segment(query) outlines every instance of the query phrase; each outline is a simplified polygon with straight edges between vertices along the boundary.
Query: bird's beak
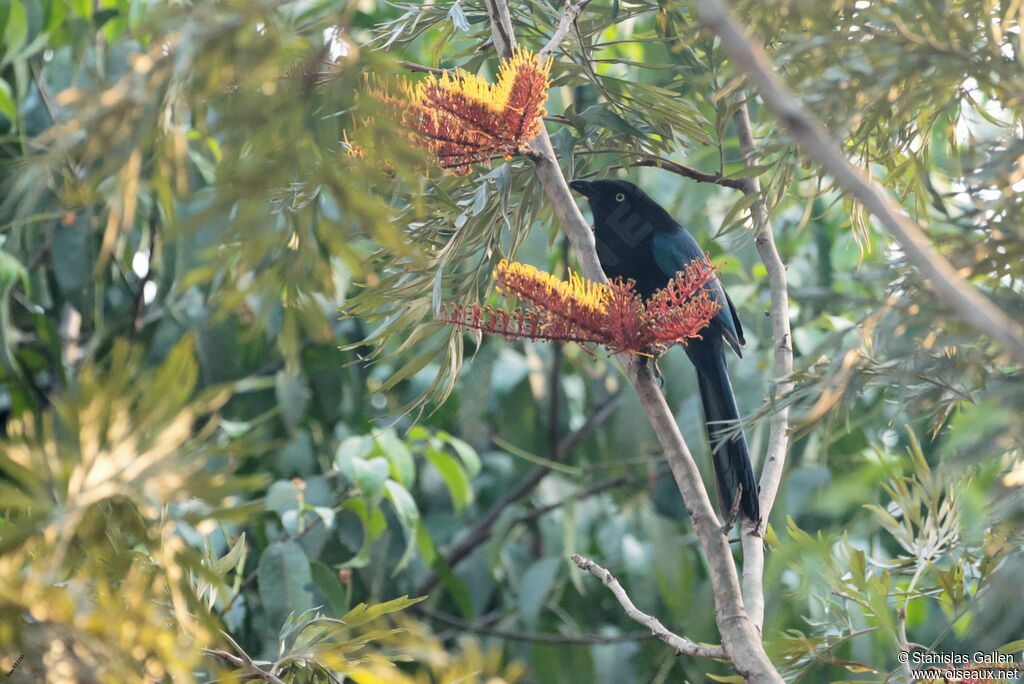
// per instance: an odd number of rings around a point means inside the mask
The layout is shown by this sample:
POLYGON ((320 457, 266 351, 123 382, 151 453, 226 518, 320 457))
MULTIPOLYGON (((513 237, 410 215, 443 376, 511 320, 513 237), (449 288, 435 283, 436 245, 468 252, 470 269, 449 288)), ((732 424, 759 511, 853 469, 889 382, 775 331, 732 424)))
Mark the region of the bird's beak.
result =
POLYGON ((589 198, 593 183, 589 181, 579 179, 575 179, 569 182, 569 187, 576 192, 584 196, 589 198))

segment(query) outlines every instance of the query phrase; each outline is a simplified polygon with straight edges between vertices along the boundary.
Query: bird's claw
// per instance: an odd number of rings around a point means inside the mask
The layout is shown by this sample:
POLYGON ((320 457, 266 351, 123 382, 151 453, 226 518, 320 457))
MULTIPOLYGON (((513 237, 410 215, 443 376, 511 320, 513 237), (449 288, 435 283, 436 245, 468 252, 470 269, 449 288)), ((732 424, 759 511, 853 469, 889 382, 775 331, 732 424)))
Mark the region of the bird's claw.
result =
POLYGON ((722 527, 722 531, 723 535, 727 536, 737 522, 739 515, 743 490, 742 484, 737 489, 733 500, 732 505, 726 516, 725 522, 722 527))
POLYGON ((639 355, 636 358, 637 367, 641 369, 647 367, 649 359, 652 372, 660 388, 664 388, 664 377, 658 365, 658 357, 656 356, 639 355))

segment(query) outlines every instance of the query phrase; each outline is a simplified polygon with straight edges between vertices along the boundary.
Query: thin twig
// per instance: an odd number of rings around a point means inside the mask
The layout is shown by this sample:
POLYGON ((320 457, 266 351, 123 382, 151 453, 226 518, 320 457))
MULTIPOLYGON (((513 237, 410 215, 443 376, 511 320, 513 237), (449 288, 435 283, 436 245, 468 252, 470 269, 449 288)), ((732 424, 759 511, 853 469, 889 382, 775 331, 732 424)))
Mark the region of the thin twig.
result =
POLYGON ((639 158, 624 165, 630 167, 653 167, 662 169, 697 182, 715 184, 720 186, 743 191, 745 187, 744 180, 740 179, 729 178, 719 174, 706 173, 655 155, 641 152, 642 153, 629 153, 639 158))
POLYGON ((719 37, 725 50, 757 88, 765 104, 788 129, 799 146, 836 180, 837 185, 874 215, 902 247, 909 262, 916 266, 938 296, 981 334, 1002 344, 1009 355, 1019 364, 1024 364, 1024 327, 1011 319, 959 273, 942 255, 935 251, 921 227, 907 216, 899 206, 846 158, 838 143, 832 139, 820 121, 798 100, 775 72, 762 44, 749 36, 721 0, 698 0, 697 7, 700 20, 719 37))
POLYGON ((559 46, 564 39, 570 29, 584 9, 590 4, 591 0, 582 0, 576 3, 572 3, 571 0, 566 0, 565 7, 558 24, 554 33, 548 42, 539 52, 540 57, 545 57, 553 53, 559 46))
POLYGON ((259 667, 244 651, 240 651, 241 655, 237 656, 224 650, 204 648, 202 649, 205 654, 220 659, 233 665, 237 668, 244 671, 248 679, 256 679, 277 684, 284 684, 283 680, 271 673, 259 667))
POLYGON ((629 618, 647 628, 652 635, 672 647, 677 654, 712 658, 720 660, 730 660, 721 646, 700 644, 670 631, 655 617, 645 613, 637 608, 619 582, 611 572, 589 559, 577 554, 572 554, 572 560, 581 570, 590 574, 601 581, 613 594, 629 618))
POLYGON ((428 73, 440 76, 447 72, 447 69, 432 67, 404 60, 398 62, 403 68, 409 71, 417 73, 428 73))

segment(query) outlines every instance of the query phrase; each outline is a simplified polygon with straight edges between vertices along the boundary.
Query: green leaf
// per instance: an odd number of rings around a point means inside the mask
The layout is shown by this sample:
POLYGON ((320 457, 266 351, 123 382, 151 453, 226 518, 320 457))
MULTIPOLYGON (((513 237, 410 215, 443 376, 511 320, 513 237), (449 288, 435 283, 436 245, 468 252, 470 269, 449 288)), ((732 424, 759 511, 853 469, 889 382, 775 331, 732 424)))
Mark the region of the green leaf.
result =
POLYGON ((353 629, 359 627, 384 615, 400 611, 405 609, 427 598, 423 597, 411 599, 406 595, 386 602, 370 605, 360 603, 340 619, 348 628, 353 629))
POLYGON ((764 164, 760 165, 755 165, 747 166, 734 173, 729 174, 728 178, 735 180, 757 177, 769 170, 773 168, 774 165, 770 164, 764 164))
POLYGON ((747 211, 761 196, 756 193, 750 193, 742 196, 736 201, 723 218, 720 227, 715 235, 716 238, 729 233, 741 223, 743 219, 739 217, 741 213, 747 211))
POLYGON ((647 138, 646 134, 642 131, 606 106, 607 105, 594 105, 581 112, 580 117, 583 121, 619 134, 624 134, 640 138, 647 138))
POLYGON ((456 0, 447 14, 447 18, 449 19, 456 30, 465 32, 471 30, 466 16, 461 7, 459 0, 456 0))
POLYGON ((347 478, 359 487, 360 491, 371 500, 374 506, 380 501, 384 492, 384 482, 389 477, 390 468, 388 460, 383 457, 365 458, 358 455, 372 449, 372 442, 363 438, 348 438, 339 445, 334 462, 335 467, 347 478))
POLYGON ((335 468, 350 481, 355 482, 355 471, 354 460, 363 459, 371 453, 373 448, 373 442, 366 436, 351 436, 342 440, 337 447, 333 463, 335 468))
POLYGON ((382 457, 376 457, 368 460, 356 459, 353 462, 355 473, 355 483, 366 497, 375 504, 381 500, 384 494, 384 485, 388 478, 389 468, 387 460, 382 457))
POLYGON ((407 540, 406 547, 392 574, 396 574, 405 568, 412 555, 417 543, 417 532, 420 520, 420 513, 413 498, 406 488, 396 481, 390 479, 385 482, 386 495, 395 508, 405 532, 407 540))
POLYGON ((289 615, 300 613, 312 607, 313 601, 311 590, 312 580, 309 562, 301 546, 294 541, 274 542, 265 549, 260 558, 257 574, 258 585, 261 602, 270 622, 275 625, 284 623, 289 615))
POLYGON ((469 479, 460 461, 441 448, 431 445, 425 451, 426 458, 440 474, 446 485, 451 496, 456 512, 473 502, 473 493, 469 479))
POLYGON ((429 566, 433 565, 437 556, 437 551, 432 538, 428 530, 425 525, 420 525, 417 530, 417 546, 423 563, 429 566))
POLYGON ((4 115, 9 120, 12 122, 17 122, 17 105, 11 88, 7 81, 0 77, 0 114, 4 115))
POLYGON ((388 480, 385 484, 388 499, 392 502, 401 521, 412 529, 418 524, 420 518, 420 514, 414 499, 405 487, 393 480, 388 480))
POLYGON ((1016 640, 999 647, 997 651, 1003 654, 1012 654, 1024 651, 1024 640, 1016 640))
POLYGON ((0 295, 6 296, 9 290, 20 280, 27 290, 29 283, 28 272, 22 263, 12 255, 0 249, 0 295))
POLYGON ((387 526, 386 520, 378 507, 369 505, 365 497, 349 499, 342 505, 342 509, 354 513, 361 521, 363 528, 363 540, 362 545, 356 555, 344 563, 342 567, 363 567, 369 562, 372 543, 379 538, 387 526))
POLYGON ((309 400, 310 393, 304 378, 300 373, 283 370, 275 374, 275 394, 285 425, 290 432, 296 430, 304 417, 309 400))
POLYGON ((289 510, 294 510, 298 507, 298 503, 300 494, 292 480, 282 480, 274 481, 270 486, 265 497, 265 506, 267 510, 277 513, 279 517, 289 510))
POLYGON ((442 554, 436 554, 434 562, 432 567, 458 608, 462 618, 472 621, 475 617, 475 612, 468 588, 465 582, 455 575, 450 564, 446 560, 442 554))
POLYGON ((349 610, 347 593, 341 583, 337 572, 333 570, 323 563, 318 561, 310 563, 311 573, 315 587, 322 595, 330 612, 337 617, 349 610))
POLYGON ((26 12, 21 0, 10 0, 10 4, 6 23, 3 34, 5 53, 8 56, 18 52, 25 43, 28 35, 28 20, 26 12))
POLYGON ((535 563, 526 571, 521 580, 518 595, 519 612, 525 624, 532 629, 535 628, 541 610, 554 585, 558 570, 562 563, 560 558, 555 557, 541 560, 535 563))
POLYGON ((470 478, 474 477, 480 473, 482 467, 480 459, 475 450, 466 442, 443 431, 439 431, 436 436, 442 440, 453 448, 462 461, 467 473, 470 478))
POLYGON ((229 572, 237 567, 244 556, 246 549, 246 537, 244 531, 228 553, 216 560, 213 566, 213 571, 222 578, 229 572))
POLYGON ((390 468, 390 474, 392 478, 406 487, 412 487, 415 482, 415 465, 412 453, 406 445, 397 435, 393 429, 387 429, 376 435, 375 440, 383 455, 387 458, 390 468))
POLYGON ((17 331, 11 319, 10 291, 20 279, 27 291, 28 285, 28 272, 17 258, 0 249, 0 363, 12 373, 18 373, 18 366, 14 356, 14 346, 16 341, 17 331))

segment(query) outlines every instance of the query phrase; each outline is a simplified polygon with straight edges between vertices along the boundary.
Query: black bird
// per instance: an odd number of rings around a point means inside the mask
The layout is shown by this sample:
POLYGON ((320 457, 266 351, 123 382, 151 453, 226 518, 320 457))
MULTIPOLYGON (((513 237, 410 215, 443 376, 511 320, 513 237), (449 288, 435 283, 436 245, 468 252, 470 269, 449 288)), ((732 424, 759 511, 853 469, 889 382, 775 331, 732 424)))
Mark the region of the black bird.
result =
MULTIPOLYGON (((598 257, 605 274, 610 278, 634 279, 636 292, 646 300, 694 260, 704 258, 705 254, 695 239, 664 209, 633 183, 617 180, 573 180, 569 186, 588 200, 592 209, 598 257)), ((714 276, 705 287, 721 308, 698 340, 690 340, 684 350, 696 369, 706 428, 711 447, 721 505, 730 527, 737 510, 749 521, 760 522, 758 491, 745 439, 738 427, 739 413, 727 370, 724 345, 728 344, 740 357, 745 341, 741 324, 734 305, 719 280, 714 276)))

